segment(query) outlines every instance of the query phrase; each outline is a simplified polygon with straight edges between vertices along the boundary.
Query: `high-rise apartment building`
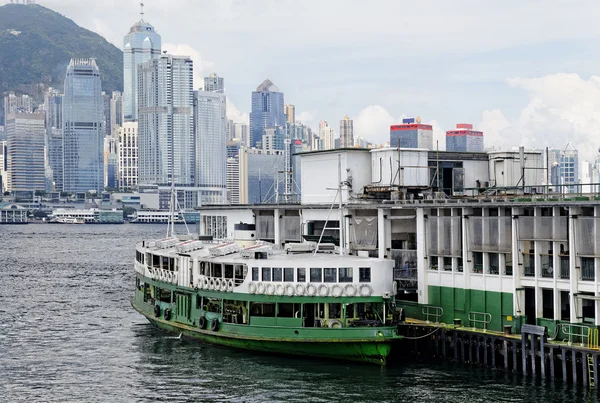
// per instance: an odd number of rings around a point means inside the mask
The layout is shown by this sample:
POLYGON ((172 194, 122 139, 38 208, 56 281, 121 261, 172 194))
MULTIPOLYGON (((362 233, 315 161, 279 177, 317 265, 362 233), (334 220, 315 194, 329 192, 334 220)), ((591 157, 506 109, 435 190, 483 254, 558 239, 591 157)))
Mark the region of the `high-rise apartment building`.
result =
POLYGON ((172 182, 179 185, 193 186, 194 181, 195 149, 193 127, 193 61, 188 57, 181 57, 163 54, 160 58, 147 61, 139 65, 138 99, 139 103, 138 141, 139 185, 161 185, 170 186, 172 182))
POLYGON ((45 190, 45 176, 44 145, 46 133, 45 128, 45 117, 43 113, 26 113, 14 112, 7 115, 6 127, 7 133, 7 188, 11 191, 26 191, 45 190))
POLYGON ((53 88, 49 88, 44 97, 44 105, 46 132, 45 146, 46 150, 46 155, 45 159, 46 165, 46 179, 47 183, 46 190, 53 191, 63 191, 63 94, 53 88))
POLYGON ((243 145, 247 147, 249 146, 248 124, 239 123, 235 123, 234 126, 234 139, 238 139, 241 143, 243 145))
POLYGON ((403 119, 403 123, 399 125, 394 125, 390 126, 390 147, 411 148, 417 148, 433 150, 433 129, 431 125, 421 124, 421 120, 418 116, 415 122, 415 118, 409 118, 403 119))
POLYGON ((204 78, 204 91, 213 92, 224 93, 224 79, 216 74, 218 73, 213 73, 204 78))
POLYGON ((472 124, 460 123, 456 125, 456 129, 446 131, 446 151, 465 152, 484 152, 484 143, 483 132, 474 130, 472 124))
POLYGON ((291 124, 295 124, 295 105, 290 104, 286 104, 285 106, 284 104, 284 113, 287 123, 291 124))
POLYGON ((103 173, 104 169, 103 158, 104 117, 103 102, 99 69, 94 59, 71 59, 67 69, 64 85, 63 114, 63 190, 69 192, 83 192, 92 191, 101 192, 103 188, 103 173))
POLYGON ((118 137, 106 136, 104 139, 104 188, 117 189, 118 187, 118 137))
POLYGON ((346 115, 340 122, 340 148, 354 147, 353 121, 346 115))
POLYGON ((194 131, 196 152, 195 185, 199 188, 201 204, 223 204, 227 201, 226 188, 227 181, 226 172, 227 159, 226 106, 226 98, 224 94, 219 92, 194 91, 194 131))
POLYGON ((326 121, 322 120, 319 124, 319 135, 320 143, 317 148, 323 150, 331 149, 335 148, 335 133, 334 129, 329 127, 326 121))
POLYGON ((111 97, 110 95, 105 93, 106 92, 102 92, 103 103, 104 123, 103 125, 104 129, 104 136, 110 136, 112 123, 111 122, 111 115, 110 111, 111 97))
POLYGON ((228 200, 230 204, 240 204, 240 177, 239 162, 239 158, 237 155, 234 157, 227 157, 227 190, 228 200))
POLYGON ((578 151, 569 141, 564 149, 552 149, 548 151, 548 167, 550 174, 550 183, 555 186, 555 191, 565 194, 578 192, 579 178, 579 164, 578 151))
POLYGON ((118 130, 118 186, 120 190, 128 190, 137 189, 138 183, 138 122, 125 122, 118 130))
POLYGON ((24 94, 18 95, 11 91, 4 98, 4 116, 2 116, 2 122, 5 123, 9 114, 18 112, 23 113, 29 113, 33 112, 33 108, 32 99, 29 95, 24 94))
POLYGON ((1 140, 0 143, 0 191, 5 192, 7 191, 7 157, 8 159, 7 150, 7 140, 1 140))
POLYGON ((250 147, 259 147, 266 128, 285 125, 284 102, 284 95, 268 78, 257 87, 256 91, 252 92, 252 110, 250 114, 250 147))
POLYGON ((123 109, 124 119, 127 121, 134 121, 138 119, 138 65, 153 59, 159 58, 161 53, 161 38, 152 25, 145 21, 142 19, 133 25, 128 34, 124 36, 123 46, 124 76, 123 109))

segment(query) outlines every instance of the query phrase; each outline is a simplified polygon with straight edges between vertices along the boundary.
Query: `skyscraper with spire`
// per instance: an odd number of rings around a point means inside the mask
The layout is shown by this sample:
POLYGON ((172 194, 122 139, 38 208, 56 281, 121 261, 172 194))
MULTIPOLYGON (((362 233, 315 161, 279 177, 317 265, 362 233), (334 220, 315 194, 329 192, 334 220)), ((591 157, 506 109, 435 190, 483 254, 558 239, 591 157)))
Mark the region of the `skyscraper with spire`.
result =
POLYGON ((124 76, 124 86, 123 101, 124 117, 125 121, 137 121, 138 117, 138 65, 161 56, 161 36, 157 33, 152 25, 144 20, 143 2, 141 5, 141 19, 132 26, 129 32, 124 38, 123 44, 124 76))
POLYGON ((284 111, 284 94, 268 79, 260 84, 252 94, 252 110, 250 116, 250 147, 258 147, 262 143, 262 139, 267 127, 284 126, 286 122, 284 111))

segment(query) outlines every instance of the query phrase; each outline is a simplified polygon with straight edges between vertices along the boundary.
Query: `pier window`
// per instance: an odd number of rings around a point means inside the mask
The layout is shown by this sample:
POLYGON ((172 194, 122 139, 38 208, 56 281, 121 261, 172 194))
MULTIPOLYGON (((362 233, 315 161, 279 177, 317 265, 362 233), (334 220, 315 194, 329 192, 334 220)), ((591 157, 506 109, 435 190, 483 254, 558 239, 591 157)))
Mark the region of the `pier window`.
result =
POLYGON ((342 283, 351 283, 353 280, 353 269, 351 268, 340 268, 339 271, 339 282, 342 283))
POLYGON ((262 281, 272 281, 272 273, 271 268, 265 267, 263 267, 262 270, 262 281))
POLYGON ((483 273, 483 253, 481 252, 473 252, 473 273, 479 273, 477 274, 483 273))
POLYGON ((512 276, 514 274, 513 273, 512 254, 505 254, 505 265, 504 274, 508 276, 512 276))
POLYGON ((582 278, 580 278, 584 281, 594 281, 595 279, 595 269, 594 258, 586 257, 582 257, 581 260, 581 274, 582 278))
POLYGON ((297 268, 297 282, 306 282, 306 269, 304 268, 297 268))
POLYGON ((287 282, 293 282, 294 280, 294 269, 292 268, 284 268, 284 281, 287 282))
POLYGON ((362 267, 360 268, 359 269, 359 282, 370 282, 371 280, 371 268, 369 267, 362 267))
POLYGON ((257 267, 252 267, 252 281, 259 281, 259 268, 257 267))
POLYGON ((495 253, 490 253, 488 254, 489 260, 489 266, 488 273, 491 274, 499 274, 500 272, 499 265, 500 267, 499 260, 499 254, 495 253))
POLYGON ((337 269, 335 268, 324 268, 324 282, 327 283, 335 283, 337 280, 337 269))
POLYGON ((280 282, 282 281, 282 268, 273 268, 273 281, 280 282))
POLYGON ((570 295, 569 291, 560 291, 560 302, 561 316, 561 320, 566 321, 570 321, 570 295))
POLYGON ((554 289, 542 289, 542 307, 543 311, 542 313, 542 317, 548 319, 554 319, 554 289))
POLYGON ((320 268, 311 268, 310 271, 310 282, 322 282, 322 269, 320 268))

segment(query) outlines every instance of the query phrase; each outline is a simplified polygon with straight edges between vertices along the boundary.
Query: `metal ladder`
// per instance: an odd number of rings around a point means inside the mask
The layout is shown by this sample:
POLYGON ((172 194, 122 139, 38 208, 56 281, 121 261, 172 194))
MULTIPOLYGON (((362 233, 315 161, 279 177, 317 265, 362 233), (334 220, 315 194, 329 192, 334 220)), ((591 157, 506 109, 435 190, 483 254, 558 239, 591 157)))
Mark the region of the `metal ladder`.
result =
POLYGON ((587 354, 588 372, 589 378, 589 384, 590 388, 595 388, 595 380, 594 374, 595 376, 594 360, 592 355, 591 354, 587 354))

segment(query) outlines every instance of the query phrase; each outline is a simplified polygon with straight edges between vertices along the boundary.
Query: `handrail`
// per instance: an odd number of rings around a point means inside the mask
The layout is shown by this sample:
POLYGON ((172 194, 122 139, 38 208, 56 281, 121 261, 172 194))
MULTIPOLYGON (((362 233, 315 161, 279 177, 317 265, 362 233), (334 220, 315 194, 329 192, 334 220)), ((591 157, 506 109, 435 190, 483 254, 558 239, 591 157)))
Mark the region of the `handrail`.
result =
POLYGON ((599 332, 598 328, 597 328, 593 330, 593 333, 591 333, 591 338, 588 344, 588 346, 590 349, 594 349, 596 350, 600 349, 599 346, 599 332))
POLYGON ((591 336, 591 330, 589 326, 580 325, 572 324, 562 324, 563 333, 568 336, 568 344, 572 345, 574 341, 573 338, 578 338, 577 337, 581 338, 581 346, 585 346, 587 340, 588 347, 590 346, 591 336), (575 332, 578 328, 581 332, 575 332))
POLYGON ((434 318, 435 318, 435 323, 437 324, 439 323, 439 319, 442 317, 443 313, 443 308, 435 306, 424 306, 422 309, 422 313, 425 317, 426 318, 426 322, 429 323, 430 322, 429 318, 430 316, 434 318))
POLYGON ((473 329, 477 328, 477 323, 482 323, 484 332, 488 331, 487 330, 487 326, 492 320, 492 315, 488 313, 484 312, 474 312, 472 311, 468 313, 468 320, 473 323, 473 329), (478 315, 482 315, 480 319, 478 319, 478 315))

